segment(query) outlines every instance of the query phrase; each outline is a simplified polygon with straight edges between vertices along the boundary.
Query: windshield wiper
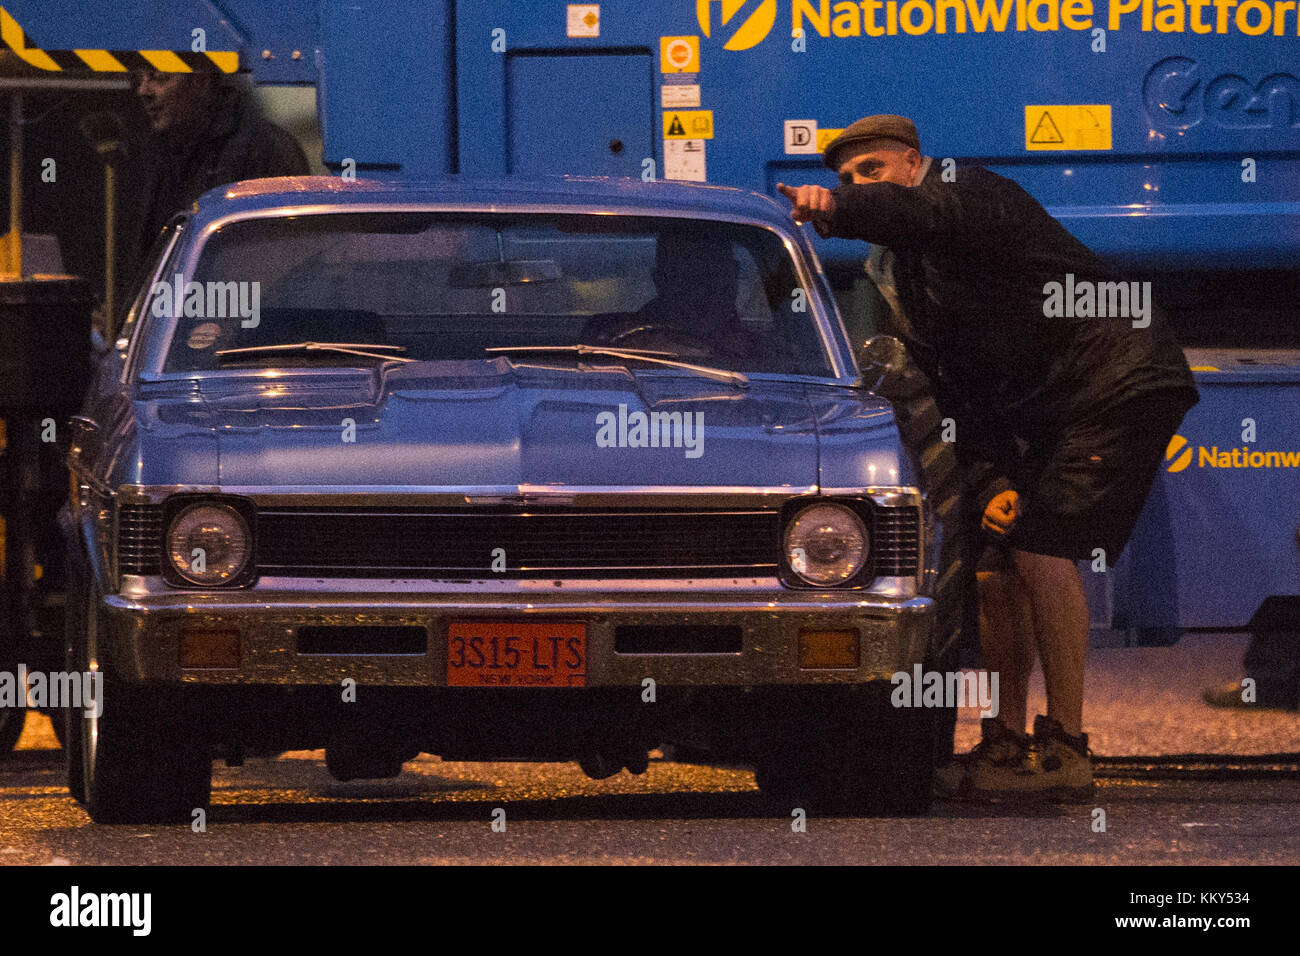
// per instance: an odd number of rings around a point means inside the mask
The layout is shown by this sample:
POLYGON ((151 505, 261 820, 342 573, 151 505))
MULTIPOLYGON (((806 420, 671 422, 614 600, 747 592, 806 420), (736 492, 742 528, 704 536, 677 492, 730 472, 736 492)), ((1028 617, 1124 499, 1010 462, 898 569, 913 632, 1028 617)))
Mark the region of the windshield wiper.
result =
POLYGON ((254 346, 219 350, 215 353, 219 360, 230 356, 237 357, 287 351, 323 351, 398 362, 413 362, 417 360, 398 355, 366 350, 383 350, 387 352, 405 352, 406 348, 402 346, 358 343, 314 342, 307 341, 296 343, 254 346))
POLYGON ((750 381, 744 373, 704 366, 662 357, 674 353, 661 351, 617 348, 578 344, 553 346, 533 345, 523 345, 485 348, 485 351, 492 353, 519 352, 553 352, 583 355, 597 355, 644 361, 665 366, 689 370, 705 376, 731 382, 741 387, 747 387, 750 381))

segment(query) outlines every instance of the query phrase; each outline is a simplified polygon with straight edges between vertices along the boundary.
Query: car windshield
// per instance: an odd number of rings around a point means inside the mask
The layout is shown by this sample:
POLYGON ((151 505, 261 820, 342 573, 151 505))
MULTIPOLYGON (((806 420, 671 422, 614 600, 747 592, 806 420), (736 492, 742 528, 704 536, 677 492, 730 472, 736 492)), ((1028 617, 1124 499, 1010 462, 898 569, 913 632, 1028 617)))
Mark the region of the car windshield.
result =
POLYGON ((171 372, 225 367, 375 362, 335 349, 266 349, 294 343, 346 343, 355 350, 388 345, 413 361, 482 361, 618 363, 680 375, 662 363, 535 347, 585 345, 655 355, 733 372, 823 376, 834 374, 808 298, 787 248, 776 233, 757 226, 677 218, 573 214, 478 214, 438 212, 320 214, 235 221, 217 230, 204 245, 193 276, 156 290, 149 307, 150 322, 177 320, 163 368, 171 372))

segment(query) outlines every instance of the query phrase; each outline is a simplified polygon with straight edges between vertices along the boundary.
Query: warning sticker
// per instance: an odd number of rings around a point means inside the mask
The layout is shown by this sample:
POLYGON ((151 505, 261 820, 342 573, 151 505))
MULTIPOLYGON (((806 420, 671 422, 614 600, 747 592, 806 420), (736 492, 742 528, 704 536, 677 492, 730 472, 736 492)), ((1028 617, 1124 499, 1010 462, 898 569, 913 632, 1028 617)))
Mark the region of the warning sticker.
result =
POLYGON ((666 109, 699 107, 701 103, 701 87, 697 84, 666 84, 661 87, 661 106, 666 109))
POLYGON ((816 151, 819 153, 824 153, 827 146, 834 139, 844 130, 840 129, 819 129, 817 130, 816 143, 816 151))
POLYGON ((817 120, 784 120, 784 150, 786 154, 814 154, 818 152, 817 143, 817 120))
POLYGON ((664 145, 665 179, 702 182, 706 181, 706 145, 704 139, 686 139, 682 140, 667 140, 664 145))
POLYGON ((1032 150, 1111 150, 1112 143, 1111 106, 1107 104, 1093 105, 1037 105, 1025 107, 1025 149, 1032 150))
POLYGON ((567 37, 599 37, 599 4, 568 4, 567 9, 567 37))
POLYGON ((695 36, 664 36, 660 38, 661 73, 675 73, 679 72, 694 73, 699 71, 699 38, 695 36))
POLYGON ((664 139, 713 139, 713 121, 712 110, 676 110, 663 113, 664 139))

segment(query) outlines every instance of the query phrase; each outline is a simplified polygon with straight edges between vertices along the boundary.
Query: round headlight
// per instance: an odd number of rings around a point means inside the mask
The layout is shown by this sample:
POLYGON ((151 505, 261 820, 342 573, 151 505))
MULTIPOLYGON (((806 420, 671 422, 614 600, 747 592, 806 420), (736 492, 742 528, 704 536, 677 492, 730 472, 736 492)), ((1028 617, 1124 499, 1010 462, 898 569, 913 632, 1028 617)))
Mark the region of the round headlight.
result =
POLYGON ((250 557, 250 535, 248 525, 238 511, 227 505, 215 503, 196 503, 184 507, 173 519, 167 532, 167 556, 175 573, 185 580, 198 585, 212 586, 230 582, 243 571, 250 557))
POLYGON ((851 509, 841 504, 816 504, 803 509, 788 523, 784 536, 785 556, 790 567, 800 578, 812 584, 829 586, 846 582, 855 577, 862 569, 868 552, 868 534, 864 521, 851 509))

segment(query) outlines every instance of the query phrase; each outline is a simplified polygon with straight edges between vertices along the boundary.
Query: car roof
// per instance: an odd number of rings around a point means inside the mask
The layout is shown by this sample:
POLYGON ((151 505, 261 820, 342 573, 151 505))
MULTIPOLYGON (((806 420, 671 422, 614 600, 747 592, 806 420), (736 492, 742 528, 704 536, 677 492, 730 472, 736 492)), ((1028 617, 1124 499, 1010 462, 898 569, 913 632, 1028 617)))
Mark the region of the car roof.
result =
POLYGON ((253 212, 287 206, 348 206, 462 204, 488 211, 505 206, 572 207, 575 213, 598 209, 634 214, 680 214, 694 218, 708 218, 712 215, 752 219, 784 227, 792 226, 788 211, 768 196, 728 186, 605 177, 565 176, 487 178, 450 176, 435 181, 344 179, 339 176, 300 176, 246 180, 210 190, 196 200, 197 219, 202 222, 244 212, 253 212))

